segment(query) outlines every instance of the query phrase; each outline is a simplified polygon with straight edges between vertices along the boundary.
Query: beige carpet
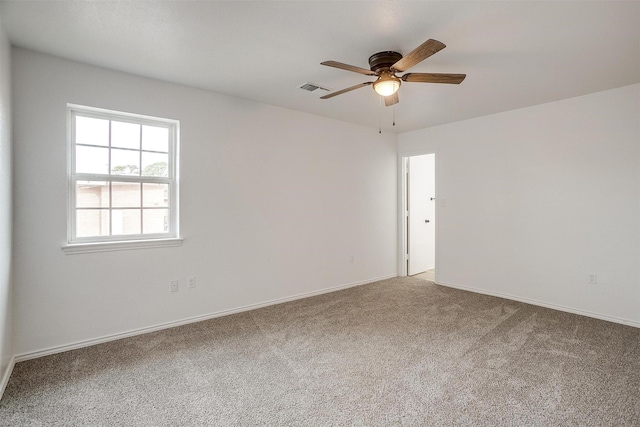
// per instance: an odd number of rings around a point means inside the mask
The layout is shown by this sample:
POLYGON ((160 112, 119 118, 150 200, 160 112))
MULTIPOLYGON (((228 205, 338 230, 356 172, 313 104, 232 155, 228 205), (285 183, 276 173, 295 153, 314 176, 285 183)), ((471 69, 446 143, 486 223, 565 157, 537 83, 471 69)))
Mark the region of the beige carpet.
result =
POLYGON ((499 426, 640 426, 640 329, 434 285, 416 278, 398 278, 293 302, 82 349, 17 364, 0 405, 0 426, 499 426))
POLYGON ((424 272, 411 276, 412 277, 420 279, 427 280, 433 282, 435 281, 435 269, 431 269, 424 272))

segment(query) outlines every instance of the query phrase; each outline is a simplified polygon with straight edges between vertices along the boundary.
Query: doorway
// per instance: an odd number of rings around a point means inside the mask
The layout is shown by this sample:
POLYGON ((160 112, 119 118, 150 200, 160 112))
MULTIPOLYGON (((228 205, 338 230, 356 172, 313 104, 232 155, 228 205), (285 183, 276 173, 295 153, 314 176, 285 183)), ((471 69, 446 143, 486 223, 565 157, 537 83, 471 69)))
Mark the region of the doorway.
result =
POLYGON ((419 277, 428 280, 435 281, 436 255, 436 231, 437 227, 436 216, 436 153, 420 154, 403 158, 403 210, 404 214, 403 239, 404 256, 403 267, 405 275, 419 277))

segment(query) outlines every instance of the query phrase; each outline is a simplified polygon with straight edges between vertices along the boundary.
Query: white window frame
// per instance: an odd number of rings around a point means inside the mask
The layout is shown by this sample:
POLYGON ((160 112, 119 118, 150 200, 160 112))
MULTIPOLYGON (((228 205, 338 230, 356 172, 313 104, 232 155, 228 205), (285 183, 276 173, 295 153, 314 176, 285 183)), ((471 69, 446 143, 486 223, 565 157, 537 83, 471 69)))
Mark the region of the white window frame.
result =
MULTIPOLYGON (((67 171, 68 183, 67 244, 63 246, 63 250, 69 254, 85 252, 100 252, 104 251, 164 246, 179 246, 182 242, 179 236, 179 187, 178 183, 179 121, 175 120, 142 115, 72 104, 67 104, 67 113, 68 167, 67 171), (106 120, 164 127, 169 130, 168 177, 117 175, 112 175, 109 168, 109 174, 100 174, 76 173, 75 169, 76 163, 75 120, 77 116, 97 118, 106 120), (168 229, 166 233, 76 237, 76 181, 136 182, 143 183, 156 183, 169 184, 169 214, 168 229)), ((109 150, 111 150, 111 138, 109 138, 109 150)), ((113 207, 109 206, 110 215, 113 207)))

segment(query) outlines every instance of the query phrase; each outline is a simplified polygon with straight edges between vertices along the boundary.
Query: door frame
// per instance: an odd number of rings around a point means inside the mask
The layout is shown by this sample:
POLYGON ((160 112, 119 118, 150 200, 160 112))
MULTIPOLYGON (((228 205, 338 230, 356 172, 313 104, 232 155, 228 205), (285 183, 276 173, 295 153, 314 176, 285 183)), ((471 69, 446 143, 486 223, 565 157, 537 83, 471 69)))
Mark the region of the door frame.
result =
POLYGON ((399 152, 398 157, 398 169, 399 173, 398 184, 399 188, 398 207, 398 268, 398 276, 408 276, 408 270, 407 266, 408 242, 407 235, 408 225, 407 220, 408 208, 407 204, 408 200, 407 195, 408 184, 407 161, 409 157, 431 154, 434 154, 435 194, 436 201, 435 210, 435 282, 438 283, 439 259, 439 205, 438 201, 439 193, 438 186, 439 156, 437 147, 433 147, 412 151, 399 152))

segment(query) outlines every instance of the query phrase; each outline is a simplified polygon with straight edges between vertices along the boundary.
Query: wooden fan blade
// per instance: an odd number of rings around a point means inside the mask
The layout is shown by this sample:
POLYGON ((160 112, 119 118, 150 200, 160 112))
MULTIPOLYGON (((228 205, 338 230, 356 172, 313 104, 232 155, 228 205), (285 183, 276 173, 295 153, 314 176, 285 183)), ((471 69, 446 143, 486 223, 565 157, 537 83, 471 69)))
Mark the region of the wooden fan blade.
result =
POLYGON ((393 71, 403 72, 446 47, 443 43, 433 39, 429 39, 421 45, 412 51, 394 64, 391 68, 393 71))
POLYGON ((320 99, 327 99, 359 88, 371 85, 374 82, 365 82, 345 89, 339 90, 341 91, 334 92, 324 96, 320 97, 320 99))
POLYGON ((455 74, 433 73, 408 73, 401 77, 402 80, 408 82, 436 83, 459 84, 466 78, 466 74, 455 74))
POLYGON ((366 75, 374 76, 376 75, 373 71, 358 67, 347 64, 342 63, 335 61, 325 61, 320 64, 323 65, 333 67, 366 75))
POLYGON ((395 93, 389 96, 384 97, 385 105, 386 106, 390 106, 398 103, 399 101, 398 92, 395 92, 395 93))

